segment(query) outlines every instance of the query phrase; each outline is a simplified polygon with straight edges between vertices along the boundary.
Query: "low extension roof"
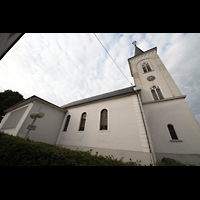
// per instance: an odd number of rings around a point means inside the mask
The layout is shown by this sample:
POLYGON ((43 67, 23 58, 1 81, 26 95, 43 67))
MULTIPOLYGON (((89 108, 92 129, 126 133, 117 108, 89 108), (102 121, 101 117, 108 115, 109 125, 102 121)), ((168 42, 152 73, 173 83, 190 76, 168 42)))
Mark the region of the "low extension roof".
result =
POLYGON ((112 92, 106 93, 99 95, 88 98, 83 99, 81 100, 75 101, 65 105, 61 106, 63 108, 68 108, 70 107, 79 105, 92 102, 104 99, 113 97, 122 95, 126 94, 135 93, 134 87, 132 86, 130 87, 118 90, 112 92))
POLYGON ((15 109, 25 105, 36 100, 41 102, 42 103, 43 103, 52 107, 61 111, 66 112, 66 110, 60 107, 45 100, 41 98, 34 95, 30 97, 17 103, 10 107, 4 110, 4 113, 11 112, 9 111, 15 110, 15 109))

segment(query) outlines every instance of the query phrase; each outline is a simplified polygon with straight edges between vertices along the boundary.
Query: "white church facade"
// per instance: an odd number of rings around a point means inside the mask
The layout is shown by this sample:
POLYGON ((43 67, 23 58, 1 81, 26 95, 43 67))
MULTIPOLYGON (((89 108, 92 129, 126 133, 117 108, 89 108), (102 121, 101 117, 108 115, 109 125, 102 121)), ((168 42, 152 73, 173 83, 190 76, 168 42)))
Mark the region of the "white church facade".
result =
POLYGON ((157 47, 153 48, 144 52, 135 45, 135 55, 128 59, 131 74, 135 82, 134 86, 103 94, 73 102, 60 107, 55 105, 36 96, 33 96, 5 110, 6 114, 0 125, 0 131, 24 138, 28 131, 27 127, 34 121, 30 116, 31 113, 36 113, 40 110, 45 113, 44 118, 35 120, 35 130, 31 130, 29 134, 30 139, 37 141, 44 142, 65 147, 74 150, 88 150, 93 149, 93 155, 97 152, 101 155, 112 155, 116 158, 124 157, 124 161, 129 161, 129 157, 134 161, 139 160, 144 164, 154 164, 160 161, 163 157, 167 157, 179 160, 181 163, 200 165, 200 127, 188 105, 185 100, 186 95, 182 95, 180 91, 162 62, 157 53, 157 47))

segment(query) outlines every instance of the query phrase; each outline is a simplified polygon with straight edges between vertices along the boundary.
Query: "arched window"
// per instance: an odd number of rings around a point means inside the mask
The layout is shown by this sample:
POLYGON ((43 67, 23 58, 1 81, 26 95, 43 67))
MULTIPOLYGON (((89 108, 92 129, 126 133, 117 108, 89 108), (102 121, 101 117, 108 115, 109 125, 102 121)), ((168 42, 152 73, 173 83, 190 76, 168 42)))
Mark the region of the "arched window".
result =
POLYGON ((164 99, 164 98, 159 87, 157 86, 152 86, 150 89, 154 100, 159 100, 164 99))
POLYGON ((168 124, 167 126, 171 136, 172 140, 174 139, 178 139, 177 135, 176 134, 175 130, 172 124, 168 124))
POLYGON ((142 66, 144 73, 151 71, 152 71, 151 67, 150 67, 149 63, 144 62, 142 65, 142 66))
POLYGON ((108 111, 105 109, 104 108, 101 112, 100 121, 100 130, 107 130, 108 126, 107 124, 108 122, 107 117, 108 119, 108 111))
POLYGON ((69 115, 68 114, 65 125, 63 130, 64 132, 67 131, 67 130, 71 116, 69 115))
POLYGON ((84 112, 81 116, 81 120, 80 124, 79 131, 84 131, 86 119, 86 112, 84 112))
POLYGON ((164 98, 159 88, 157 88, 156 91, 160 99, 164 99, 164 98))

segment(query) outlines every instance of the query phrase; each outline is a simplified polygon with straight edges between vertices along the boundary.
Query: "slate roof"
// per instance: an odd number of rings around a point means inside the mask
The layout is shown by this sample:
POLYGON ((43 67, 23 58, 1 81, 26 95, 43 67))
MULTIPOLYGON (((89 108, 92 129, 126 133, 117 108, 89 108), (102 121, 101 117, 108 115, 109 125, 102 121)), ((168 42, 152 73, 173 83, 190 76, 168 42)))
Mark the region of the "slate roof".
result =
POLYGON ((136 56, 140 54, 144 53, 141 49, 136 46, 135 47, 135 52, 134 56, 136 56))
POLYGON ((118 90, 112 92, 106 93, 99 95, 88 98, 83 99, 81 100, 75 101, 65 105, 61 106, 61 108, 66 108, 79 105, 92 102, 100 100, 109 98, 122 95, 131 93, 135 93, 134 88, 133 90, 133 86, 130 87, 118 90))

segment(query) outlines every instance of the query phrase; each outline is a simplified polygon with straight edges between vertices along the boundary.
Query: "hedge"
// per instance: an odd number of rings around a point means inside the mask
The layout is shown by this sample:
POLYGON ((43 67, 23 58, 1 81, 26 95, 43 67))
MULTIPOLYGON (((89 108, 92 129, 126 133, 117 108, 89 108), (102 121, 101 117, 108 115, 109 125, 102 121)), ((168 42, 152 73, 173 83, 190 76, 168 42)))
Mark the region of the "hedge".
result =
POLYGON ((140 162, 123 162, 122 159, 120 160, 115 159, 113 156, 106 156, 104 157, 96 153, 96 155, 91 155, 91 151, 86 151, 71 150, 53 145, 41 142, 37 142, 30 140, 24 140, 23 138, 6 134, 7 133, 0 132, 0 166, 141 166, 140 162))
MULTIPOLYGON (((0 132, 0 166, 142 166, 141 161, 133 162, 132 163, 131 158, 129 162, 123 162, 123 157, 119 160, 115 158, 111 155, 112 156, 106 156, 98 155, 98 151, 95 156, 91 154, 92 150, 88 151, 72 150, 54 145, 41 142, 37 142, 27 139, 26 141, 22 138, 17 136, 13 136, 2 132, 0 132)), ((155 164, 158 166, 185 166, 185 165, 176 160, 169 158, 163 158, 160 163, 155 164)), ((152 166, 151 164, 148 165, 152 166)))

